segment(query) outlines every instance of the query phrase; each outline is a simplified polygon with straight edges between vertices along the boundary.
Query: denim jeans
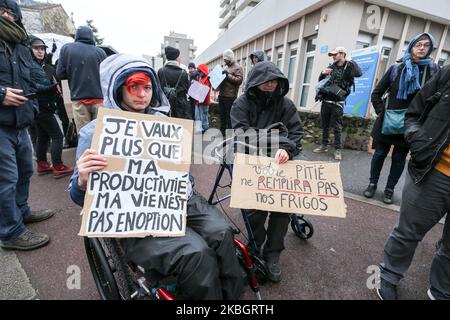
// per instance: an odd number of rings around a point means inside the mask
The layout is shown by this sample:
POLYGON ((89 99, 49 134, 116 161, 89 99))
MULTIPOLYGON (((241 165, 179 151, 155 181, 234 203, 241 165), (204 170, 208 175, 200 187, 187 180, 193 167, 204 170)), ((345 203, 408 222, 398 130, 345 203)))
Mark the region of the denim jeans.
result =
POLYGON ((14 240, 20 236, 25 229, 22 218, 30 214, 30 210, 28 202, 30 179, 33 174, 32 151, 30 138, 26 129, 19 129, 4 127, 0 126, 0 158, 2 162, 0 169, 0 240, 5 241, 14 240))
MULTIPOLYGON (((410 149, 397 146, 395 146, 392 154, 390 171, 385 189, 393 190, 398 182, 403 172, 405 165, 407 155, 410 149)), ((391 146, 390 144, 387 144, 377 140, 375 152, 372 158, 371 166, 370 179, 370 183, 377 184, 379 179, 382 168, 385 160, 390 150, 391 146)))
POLYGON ((197 105, 195 108, 195 127, 197 131, 203 131, 209 129, 209 121, 208 116, 209 118, 209 107, 206 105, 197 105))

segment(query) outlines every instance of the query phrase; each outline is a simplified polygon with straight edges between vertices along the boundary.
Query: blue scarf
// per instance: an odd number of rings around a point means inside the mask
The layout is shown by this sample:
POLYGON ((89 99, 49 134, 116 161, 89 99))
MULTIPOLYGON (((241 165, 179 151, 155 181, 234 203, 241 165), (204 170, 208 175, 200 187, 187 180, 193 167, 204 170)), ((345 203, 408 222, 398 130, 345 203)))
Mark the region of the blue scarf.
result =
POLYGON ((428 58, 432 51, 434 47, 435 43, 433 36, 427 33, 423 33, 414 37, 410 42, 407 49, 402 61, 405 66, 402 71, 400 78, 399 87, 397 95, 397 99, 402 100, 407 100, 409 95, 414 94, 421 88, 420 78, 419 65, 423 65, 428 66, 432 61, 432 59, 428 58), (424 35, 428 36, 431 42, 431 46, 427 54, 426 58, 422 59, 417 63, 413 62, 412 57, 412 50, 414 46, 418 41, 424 35))

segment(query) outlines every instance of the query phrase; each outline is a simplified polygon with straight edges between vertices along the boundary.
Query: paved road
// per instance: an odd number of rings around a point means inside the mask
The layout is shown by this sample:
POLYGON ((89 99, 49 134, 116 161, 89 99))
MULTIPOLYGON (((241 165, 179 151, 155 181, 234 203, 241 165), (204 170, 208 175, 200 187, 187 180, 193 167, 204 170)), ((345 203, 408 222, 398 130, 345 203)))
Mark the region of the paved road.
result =
MULTIPOLYGON (((314 225, 315 231, 313 238, 306 242, 300 240, 289 230, 286 240, 286 249, 282 257, 284 277, 280 284, 267 284, 262 289, 262 297, 268 299, 375 299, 374 292, 366 289, 367 267, 378 263, 382 257, 382 248, 387 237, 396 221, 398 214, 394 211, 353 200, 347 199, 348 215, 347 219, 319 218, 314 216, 310 219, 314 225)), ((50 176, 32 177, 30 204, 35 209, 56 209, 60 211, 53 219, 30 226, 34 230, 45 232, 51 236, 51 243, 46 247, 35 251, 17 254, 0 251, 0 299, 12 298, 21 299, 99 299, 85 256, 82 239, 77 236, 80 224, 79 208, 72 203, 66 192, 68 179, 55 180, 50 176), (77 290, 68 290, 66 283, 69 276, 67 272, 70 266, 78 266, 81 271, 81 288, 77 290)), ((437 225, 418 247, 415 258, 406 278, 400 288, 400 297, 406 299, 426 299, 429 269, 436 242, 442 234, 442 225, 437 225)), ((217 171, 217 166, 204 166, 194 165, 191 170, 197 180, 197 189, 206 196, 212 188, 213 179, 217 171)), ((345 190, 355 186, 354 182, 347 182, 345 171, 362 164, 355 160, 370 156, 361 153, 360 157, 344 152, 345 160, 342 164, 345 190), (355 164, 346 164, 353 159, 355 164)), ((242 227, 238 212, 225 207, 232 217, 242 227)), ((74 151, 64 152, 64 158, 68 163, 73 164, 74 151)), ((253 299, 251 292, 246 291, 245 298, 253 299)), ((356 172, 352 177, 359 178, 356 172)))

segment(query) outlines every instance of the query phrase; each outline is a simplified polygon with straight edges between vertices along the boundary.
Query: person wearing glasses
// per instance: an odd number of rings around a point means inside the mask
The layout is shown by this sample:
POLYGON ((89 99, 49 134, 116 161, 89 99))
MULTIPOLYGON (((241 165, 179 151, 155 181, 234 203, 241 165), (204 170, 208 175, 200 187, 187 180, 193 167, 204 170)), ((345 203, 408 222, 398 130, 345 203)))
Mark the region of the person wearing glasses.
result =
POLYGON ((28 205, 30 179, 33 174, 32 151, 31 143, 27 129, 33 122, 38 110, 30 95, 38 91, 35 84, 32 80, 34 75, 42 75, 43 71, 33 60, 30 50, 26 45, 27 35, 21 20, 22 16, 18 4, 12 0, 0 0, 0 140, 0 157, 1 161, 0 172, 0 248, 14 250, 31 250, 39 248, 49 243, 49 237, 45 234, 30 231, 24 224, 41 221, 52 217, 55 212, 48 210, 33 213, 28 205))
POLYGON ((430 79, 437 69, 437 65, 430 58, 435 42, 433 36, 427 33, 423 33, 414 37, 410 42, 400 64, 394 65, 387 71, 378 83, 372 94, 372 101, 375 111, 378 116, 372 131, 373 145, 375 152, 372 158, 370 174, 370 181, 368 186, 364 193, 364 197, 371 198, 375 195, 380 174, 385 160, 390 151, 392 146, 394 147, 392 152, 390 173, 384 191, 383 203, 392 204, 393 200, 394 189, 404 170, 406 160, 409 150, 408 142, 406 142, 403 134, 383 134, 382 132, 385 110, 396 110, 407 109, 415 95, 424 84, 430 79))

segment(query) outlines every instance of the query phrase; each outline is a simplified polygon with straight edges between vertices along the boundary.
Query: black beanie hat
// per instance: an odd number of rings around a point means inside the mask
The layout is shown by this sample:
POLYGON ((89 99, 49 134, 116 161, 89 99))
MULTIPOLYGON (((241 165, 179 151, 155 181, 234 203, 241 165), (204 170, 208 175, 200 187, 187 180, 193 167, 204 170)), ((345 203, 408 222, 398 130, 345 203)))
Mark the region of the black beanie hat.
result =
POLYGON ((168 45, 165 49, 165 54, 167 59, 171 61, 175 60, 179 57, 180 53, 181 52, 177 49, 173 47, 169 46, 168 45))
POLYGON ((196 67, 195 63, 191 62, 190 62, 188 66, 188 68, 192 68, 196 69, 196 67))

